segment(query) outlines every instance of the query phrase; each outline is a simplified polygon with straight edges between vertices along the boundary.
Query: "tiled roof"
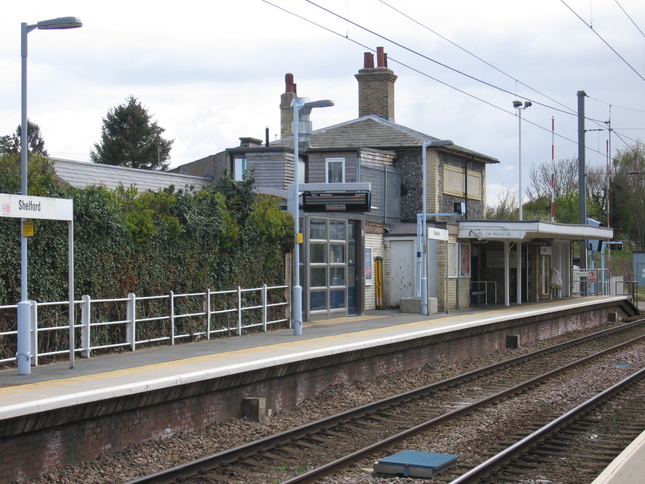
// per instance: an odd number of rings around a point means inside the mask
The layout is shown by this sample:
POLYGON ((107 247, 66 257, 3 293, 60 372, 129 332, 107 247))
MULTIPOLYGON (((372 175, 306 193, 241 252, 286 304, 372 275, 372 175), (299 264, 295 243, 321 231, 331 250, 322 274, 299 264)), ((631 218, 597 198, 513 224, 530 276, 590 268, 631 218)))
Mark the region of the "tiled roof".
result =
MULTIPOLYGON (((375 115, 367 115, 356 119, 332 126, 313 131, 311 135, 310 144, 312 149, 368 148, 387 150, 420 147, 423 142, 435 141, 439 139, 386 120, 375 115)), ((499 163, 497 159, 467 149, 456 145, 442 147, 449 151, 453 151, 459 154, 473 156, 486 163, 499 163)), ((293 135, 274 142, 270 146, 293 146, 293 135)))
POLYGON ((132 168, 53 158, 57 178, 65 184, 78 188, 83 188, 87 186, 103 184, 110 189, 114 189, 121 185, 127 187, 134 186, 140 191, 150 190, 155 191, 172 185, 177 189, 182 189, 192 186, 199 188, 212 182, 207 178, 152 170, 132 168))

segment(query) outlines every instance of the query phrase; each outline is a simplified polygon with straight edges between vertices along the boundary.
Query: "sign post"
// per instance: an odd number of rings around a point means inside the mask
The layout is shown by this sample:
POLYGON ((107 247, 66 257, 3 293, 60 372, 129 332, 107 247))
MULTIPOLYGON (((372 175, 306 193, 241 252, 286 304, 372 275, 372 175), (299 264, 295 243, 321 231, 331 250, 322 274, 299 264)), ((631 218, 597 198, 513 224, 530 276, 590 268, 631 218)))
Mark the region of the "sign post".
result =
MULTIPOLYGON (((74 334, 74 265, 73 242, 73 200, 21 195, 4 194, 0 193, 0 217, 31 219, 60 220, 68 222, 68 250, 69 306, 69 322, 70 368, 74 368, 74 351, 75 347, 74 334)), ((18 302, 18 340, 16 356, 19 374, 31 374, 31 341, 32 321, 31 316, 31 304, 27 300, 18 302)), ((22 275, 25 280, 21 282, 27 287, 27 272, 26 267, 22 275)))

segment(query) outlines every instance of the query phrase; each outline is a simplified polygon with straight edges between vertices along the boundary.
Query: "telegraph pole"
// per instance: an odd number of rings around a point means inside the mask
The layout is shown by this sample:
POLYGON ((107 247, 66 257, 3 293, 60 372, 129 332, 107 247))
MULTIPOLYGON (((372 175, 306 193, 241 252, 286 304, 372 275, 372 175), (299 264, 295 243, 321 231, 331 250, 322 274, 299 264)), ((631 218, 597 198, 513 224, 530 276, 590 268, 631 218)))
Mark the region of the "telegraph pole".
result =
MULTIPOLYGON (((584 100, 586 93, 582 90, 577 92, 578 102, 578 155, 579 201, 579 223, 584 226, 587 222, 586 203, 586 177, 585 146, 585 125, 584 100)), ((587 241, 583 239, 580 243, 580 269, 587 269, 587 241)))

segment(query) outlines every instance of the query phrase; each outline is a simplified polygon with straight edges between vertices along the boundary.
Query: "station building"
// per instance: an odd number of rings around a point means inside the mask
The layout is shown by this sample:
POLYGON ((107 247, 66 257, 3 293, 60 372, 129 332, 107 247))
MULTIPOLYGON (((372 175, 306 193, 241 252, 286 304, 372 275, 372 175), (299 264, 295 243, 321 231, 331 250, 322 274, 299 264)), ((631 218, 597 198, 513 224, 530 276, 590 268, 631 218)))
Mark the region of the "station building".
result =
MULTIPOLYGON (((359 118, 320 129, 306 129, 309 119, 300 119, 298 166, 300 193, 300 229, 304 237, 300 256, 303 293, 303 317, 304 321, 360 314, 369 309, 398 307, 415 312, 421 309, 422 284, 427 284, 428 312, 457 310, 474 304, 509 304, 568 296, 572 258, 572 241, 588 238, 611 240, 611 229, 534 222, 516 223, 486 221, 486 166, 499 163, 497 159, 395 123, 394 85, 397 77, 388 67, 386 53, 379 47, 376 55, 365 53, 362 67, 355 76, 358 82, 359 118), (369 211, 329 207, 308 211, 306 197, 313 186, 313 195, 338 192, 355 195, 367 186, 370 194, 369 211), (561 281, 560 293, 552 291, 554 278, 561 281), (419 223, 425 196, 426 214, 419 223), (420 237, 427 234, 425 244, 420 237), (425 222, 426 230, 418 228, 425 222)), ((213 179, 229 174, 240 180, 250 171, 259 192, 279 196, 287 209, 295 172, 292 101, 298 96, 293 74, 285 75, 285 92, 280 96, 281 139, 271 142, 249 137, 240 137, 240 145, 175 168, 176 173, 213 179)))

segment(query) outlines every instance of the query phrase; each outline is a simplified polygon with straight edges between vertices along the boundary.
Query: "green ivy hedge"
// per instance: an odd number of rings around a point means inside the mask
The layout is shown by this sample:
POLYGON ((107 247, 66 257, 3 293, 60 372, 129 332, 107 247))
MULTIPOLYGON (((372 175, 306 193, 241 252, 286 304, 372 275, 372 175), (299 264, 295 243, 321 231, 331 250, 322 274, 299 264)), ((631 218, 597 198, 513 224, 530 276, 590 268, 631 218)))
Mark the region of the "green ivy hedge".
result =
MULTIPOLYGON (((291 248, 293 237, 293 217, 280 210, 278 198, 261 195, 254 191, 252 177, 238 183, 227 177, 200 190, 177 190, 173 186, 157 191, 138 192, 133 188, 108 189, 103 186, 91 186, 83 189, 63 188, 55 181, 53 164, 47 158, 31 157, 29 194, 74 199, 75 299, 87 294, 94 298, 121 298, 134 291, 138 296, 201 292, 208 288, 216 290, 284 284, 284 256, 291 248)), ((65 301, 68 296, 67 223, 37 219, 35 234, 29 241, 29 298, 38 301, 65 301)), ((0 218, 0 305, 16 304, 20 299, 20 223, 18 219, 0 218)), ((0 193, 20 193, 19 160, 11 154, 0 157, 0 193)), ((0 331, 15 330, 16 320, 0 319, 0 331)))

